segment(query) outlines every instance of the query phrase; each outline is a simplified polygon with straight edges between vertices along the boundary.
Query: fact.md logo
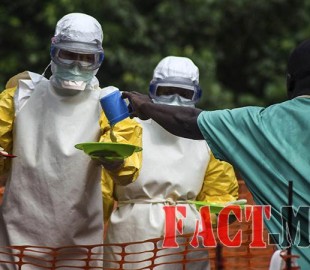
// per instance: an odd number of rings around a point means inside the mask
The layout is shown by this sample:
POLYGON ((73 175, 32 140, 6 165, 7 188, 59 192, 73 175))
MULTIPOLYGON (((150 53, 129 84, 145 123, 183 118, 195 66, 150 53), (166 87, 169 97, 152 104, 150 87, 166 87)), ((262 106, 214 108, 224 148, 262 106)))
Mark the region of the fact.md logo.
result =
MULTIPOLYGON (((216 247, 219 240, 222 245, 229 247, 241 247, 243 230, 239 229, 233 236, 230 231, 230 218, 233 214, 235 221, 233 222, 251 221, 251 240, 249 243, 249 248, 265 248, 268 244, 272 244, 269 240, 272 238, 283 247, 288 247, 292 245, 305 248, 309 248, 310 244, 310 206, 300 206, 296 212, 289 206, 283 206, 278 214, 279 232, 269 232, 268 236, 268 243, 266 243, 263 233, 264 229, 264 218, 266 222, 272 218, 271 209, 271 205, 247 205, 242 209, 240 205, 228 205, 221 210, 217 215, 217 225, 215 230, 212 226, 212 221, 210 207, 206 206, 201 207, 199 211, 200 215, 199 219, 195 220, 193 225, 195 229, 191 238, 190 245, 193 247, 198 247, 200 239, 205 247, 216 247), (293 231, 289 231, 289 225, 286 218, 289 212, 293 213, 294 227, 297 228, 293 231), (307 240, 300 236, 303 229, 307 231, 305 235, 309 236, 307 240), (303 219, 308 216, 306 224, 303 219), (217 238, 214 236, 217 232, 217 238)), ((183 235, 183 225, 187 216, 186 207, 183 205, 167 205, 163 207, 165 215, 165 230, 164 234, 163 247, 169 248, 178 247, 177 235, 183 235)))

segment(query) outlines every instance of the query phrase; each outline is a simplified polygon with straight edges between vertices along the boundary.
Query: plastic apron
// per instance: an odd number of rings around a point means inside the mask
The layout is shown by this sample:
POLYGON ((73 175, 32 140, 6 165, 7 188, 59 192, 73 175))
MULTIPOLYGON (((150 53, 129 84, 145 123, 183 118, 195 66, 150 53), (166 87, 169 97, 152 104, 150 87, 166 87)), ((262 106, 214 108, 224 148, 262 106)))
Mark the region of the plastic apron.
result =
MULTIPOLYGON (((103 235, 103 222, 102 199, 100 185, 100 179, 101 167, 94 164, 88 156, 74 147, 76 143, 98 140, 100 130, 99 123, 100 110, 99 99, 100 90, 84 91, 74 96, 61 96, 56 94, 49 81, 41 81, 35 88, 28 101, 16 116, 15 121, 13 140, 14 144, 13 151, 18 157, 13 160, 11 174, 6 185, 6 190, 0 214, 0 246, 13 245, 37 245, 54 247, 71 245, 98 244, 102 243, 103 235)), ((28 269, 36 269, 32 267, 28 269)))
MULTIPOLYGON (((112 213, 108 227, 105 243, 127 243, 161 237, 164 235, 165 214, 163 208, 164 205, 169 205, 170 202, 176 202, 190 200, 194 200, 200 191, 202 187, 210 156, 208 146, 205 141, 196 141, 174 136, 162 128, 155 122, 151 120, 143 121, 139 120, 143 129, 143 160, 141 172, 136 182, 127 186, 115 186, 115 196, 119 205, 112 213)), ((199 213, 194 205, 185 203, 186 209, 186 217, 183 221, 183 234, 192 233, 195 229, 195 220, 199 218, 199 213)), ((149 258, 150 254, 145 251, 150 250, 151 252, 154 248, 150 242, 139 246, 135 245, 126 247, 126 252, 145 252, 142 254, 127 256, 128 260, 135 261, 140 261, 149 258)), ((208 269, 208 263, 204 262, 202 263, 188 264, 186 269, 194 270, 208 269)), ((151 262, 138 263, 129 263, 124 266, 125 269, 140 269, 140 267, 147 267, 151 262)), ((155 269, 175 270, 184 269, 180 264, 176 265, 165 264, 155 269)), ((167 256, 165 260, 157 261, 159 263, 180 260, 177 256, 167 256)), ((110 252, 114 253, 120 251, 112 246, 105 247, 105 253, 110 252)), ((192 256, 201 257, 206 257, 206 250, 201 253, 194 251, 192 256)), ((105 259, 119 260, 117 255, 111 257, 107 255, 105 259)), ((166 250, 171 253, 181 251, 174 248, 166 250)), ((111 264, 110 267, 117 267, 117 264, 111 264)))

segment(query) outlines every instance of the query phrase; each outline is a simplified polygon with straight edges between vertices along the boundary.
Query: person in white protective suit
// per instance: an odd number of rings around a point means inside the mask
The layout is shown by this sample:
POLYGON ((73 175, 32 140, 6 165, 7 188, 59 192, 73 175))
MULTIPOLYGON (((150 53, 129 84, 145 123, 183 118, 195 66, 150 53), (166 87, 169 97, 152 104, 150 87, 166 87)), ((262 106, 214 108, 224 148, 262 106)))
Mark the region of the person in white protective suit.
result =
MULTIPOLYGON (((142 169, 136 182, 125 187, 116 185, 112 191, 113 183, 103 180, 102 185, 104 203, 112 205, 114 200, 117 204, 112 213, 109 221, 105 243, 110 245, 105 247, 105 261, 114 261, 107 266, 118 269, 120 247, 112 244, 116 243, 128 243, 163 237, 165 225, 165 213, 162 206, 174 204, 186 206, 186 216, 183 220, 183 234, 193 233, 195 229, 195 220, 200 219, 196 206, 188 202, 194 200, 223 203, 236 200, 238 196, 238 185, 234 171, 230 164, 215 159, 205 141, 197 141, 176 137, 162 128, 153 120, 139 121, 143 129, 142 143, 143 147, 143 154, 142 169)), ((183 57, 168 56, 160 61, 155 69, 151 83, 149 93, 154 102, 178 106, 195 106, 201 95, 201 90, 199 86, 199 71, 197 67, 190 59, 183 57)), ((179 255, 172 255, 156 259, 154 263, 158 265, 154 269, 176 270, 187 269, 192 270, 209 269, 208 255, 206 251, 188 253, 185 259, 206 258, 204 261, 187 263, 184 269, 182 263, 184 246, 177 248, 164 249, 165 256, 179 251, 179 255), (173 264, 164 264, 174 262, 173 264)), ((141 254, 127 255, 121 269, 143 269, 151 265, 152 252, 154 248, 153 243, 149 242, 138 245, 126 246, 126 254, 133 252, 142 252, 141 254)), ((105 213, 108 220, 108 213, 105 213)))
MULTIPOLYGON (((0 209, 0 247, 25 245, 55 247, 75 245, 95 245, 103 243, 103 211, 100 181, 104 170, 104 177, 121 185, 131 183, 138 175, 141 164, 141 153, 136 153, 121 161, 102 161, 104 168, 94 161, 82 151, 76 149, 74 145, 84 142, 110 141, 110 125, 100 106, 100 97, 109 91, 108 87, 101 89, 95 76, 104 58, 104 52, 102 46, 103 34, 100 23, 91 16, 80 13, 72 13, 65 16, 58 21, 51 43, 51 65, 52 75, 49 80, 41 75, 30 72, 21 73, 11 79, 7 84, 8 88, 0 94, 0 145, 5 152, 17 155, 14 159, 0 159, 0 174, 8 173, 3 202, 0 209)), ((114 125, 114 133, 119 142, 141 145, 141 126, 135 121, 128 118, 114 125)), ((61 257, 68 260, 57 262, 62 265, 84 265, 85 262, 76 260, 85 257, 85 250, 81 249, 82 255, 75 254, 72 258, 61 257)), ((19 258, 6 256, 0 252, 0 269, 16 269, 6 261, 17 262, 19 258)), ((34 262, 39 265, 49 266, 48 262, 43 263, 44 256, 37 253, 38 258, 28 262, 34 263, 21 269, 35 269, 34 262)), ((90 264, 102 266, 102 254, 95 257, 98 261, 90 264)), ((101 252, 102 247, 95 251, 101 252)))

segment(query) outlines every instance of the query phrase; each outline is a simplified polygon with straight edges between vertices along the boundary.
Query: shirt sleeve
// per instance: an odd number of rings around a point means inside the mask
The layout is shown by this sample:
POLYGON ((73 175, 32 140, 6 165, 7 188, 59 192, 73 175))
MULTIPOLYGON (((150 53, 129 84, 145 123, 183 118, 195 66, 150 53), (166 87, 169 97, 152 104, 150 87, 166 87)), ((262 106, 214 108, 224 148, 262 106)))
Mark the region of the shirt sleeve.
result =
POLYGON ((101 183, 101 188, 103 200, 103 206, 104 220, 105 224, 109 219, 113 210, 113 208, 115 201, 113 196, 114 188, 114 183, 110 176, 106 173, 105 173, 103 169, 101 183))
MULTIPOLYGON (((134 152, 132 155, 124 160, 124 164, 120 170, 114 171, 110 171, 104 170, 106 174, 112 178, 115 183, 122 185, 126 185, 131 183, 137 179, 142 163, 142 152, 134 152)), ((142 128, 138 122, 133 119, 127 118, 117 123, 114 127, 113 132, 117 139, 118 143, 130 144, 141 147, 142 145, 142 128)), ((107 119, 103 113, 100 119, 100 124, 102 132, 102 136, 100 138, 99 142, 111 142, 110 135, 110 126, 107 119)))
MULTIPOLYGON (((13 143, 13 125, 15 116, 14 115, 14 94, 16 90, 16 87, 7 89, 0 93, 0 145, 7 153, 12 153, 13 143)), ((0 159, 0 175, 4 174, 10 169, 11 163, 11 159, 0 159)))
MULTIPOLYGON (((104 213, 104 218, 106 222, 108 220, 112 212, 114 204, 113 192, 114 188, 114 184, 118 184, 125 185, 129 184, 135 181, 139 174, 142 164, 142 152, 135 152, 129 157, 125 159, 123 167, 119 170, 113 172, 103 169, 102 172, 101 186, 102 190, 104 213)), ((121 143, 130 144, 142 147, 142 128, 138 122, 130 118, 126 118, 120 122, 115 125, 113 132, 117 139, 117 142, 121 143)), ((100 120, 100 124, 102 131, 102 135, 99 142, 111 142, 110 135, 110 127, 107 119, 103 113, 100 120)))
POLYGON ((261 136, 261 115, 264 108, 251 106, 229 110, 205 111, 201 112, 198 117, 197 122, 200 130, 211 149, 215 157, 221 160, 223 160, 235 165, 233 161, 240 161, 239 158, 247 156, 251 156, 253 152, 259 150, 260 146, 260 143, 253 143, 252 140, 256 140, 257 136, 261 136), (250 147, 243 147, 247 145, 250 147))
POLYGON ((216 159, 212 153, 211 154, 210 159, 205 176, 203 185, 201 190, 197 197, 197 201, 203 201, 217 203, 223 203, 236 200, 238 199, 238 184, 236 176, 232 165, 226 162, 216 159))

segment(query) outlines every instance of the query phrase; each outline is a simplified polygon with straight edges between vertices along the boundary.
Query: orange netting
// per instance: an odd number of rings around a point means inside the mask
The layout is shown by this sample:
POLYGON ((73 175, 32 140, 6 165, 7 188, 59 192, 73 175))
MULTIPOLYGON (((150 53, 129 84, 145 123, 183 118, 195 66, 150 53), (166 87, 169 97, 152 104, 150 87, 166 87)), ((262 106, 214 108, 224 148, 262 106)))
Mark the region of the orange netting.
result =
MULTIPOLYGON (((268 269, 270 260, 274 250, 274 245, 269 245, 265 248, 255 249, 249 247, 252 237, 251 219, 247 222, 235 222, 229 226, 229 233, 233 237, 239 229, 242 231, 242 242, 241 246, 236 248, 220 246, 220 248, 210 247, 192 248, 189 243, 192 237, 183 235, 178 236, 177 242, 181 244, 179 249, 165 249, 161 247, 163 238, 150 239, 145 241, 132 243, 93 245, 87 245, 60 247, 55 248, 39 246, 16 246, 0 248, 0 265, 3 266, 15 265, 15 270, 41 270, 45 269, 54 270, 85 269, 83 270, 98 269, 153 269, 157 270, 162 269, 169 269, 169 264, 175 267, 179 264, 179 269, 191 269, 191 264, 204 262, 206 266, 210 263, 211 270, 218 269, 244 269, 251 270, 268 269), (113 250, 113 257, 109 256, 106 250, 113 250), (141 246, 141 252, 137 251, 137 246, 141 246), (141 258, 135 261, 133 258, 141 258), (195 253, 200 255, 195 257, 195 253), (131 249, 132 245, 136 248, 131 249), (145 249, 146 246, 151 248, 145 249)), ((251 195, 248 191, 243 181, 239 181, 240 189, 240 198, 246 198, 249 204, 253 203, 251 195)), ((265 228, 264 233, 264 240, 268 244, 268 234, 265 228)), ((214 229, 214 236, 219 244, 216 229, 214 229)))
MULTIPOLYGON (((33 270, 80 269, 88 270, 93 269, 155 269, 169 269, 169 265, 180 266, 173 269, 190 269, 193 263, 204 262, 206 266, 210 263, 211 269, 215 269, 216 264, 219 264, 216 254, 216 248, 190 248, 188 244, 180 245, 181 249, 165 249, 161 247, 162 239, 157 238, 134 243, 125 243, 109 246, 119 250, 114 253, 116 260, 106 259, 107 253, 102 252, 104 247, 108 245, 85 245, 61 247, 56 248, 36 246, 14 246, 0 249, 0 265, 4 266, 15 265, 16 269, 20 270, 29 269, 33 270), (143 246, 152 244, 153 249, 139 252, 128 252, 127 249, 134 245, 139 245, 143 246), (143 255, 143 259, 135 260, 131 258, 139 254, 139 258, 143 255), (195 256, 195 253, 199 253, 199 257, 195 256)), ((222 269, 268 269, 270 258, 272 252, 266 252, 266 249, 262 250, 249 250, 245 241, 244 246, 233 249, 222 247, 221 260, 222 269)), ((183 238, 187 238, 183 242, 188 243, 190 239, 185 236, 179 236, 178 241, 183 238)))
POLYGON ((0 185, 0 206, 2 202, 2 199, 4 191, 4 187, 1 187, 0 185))

